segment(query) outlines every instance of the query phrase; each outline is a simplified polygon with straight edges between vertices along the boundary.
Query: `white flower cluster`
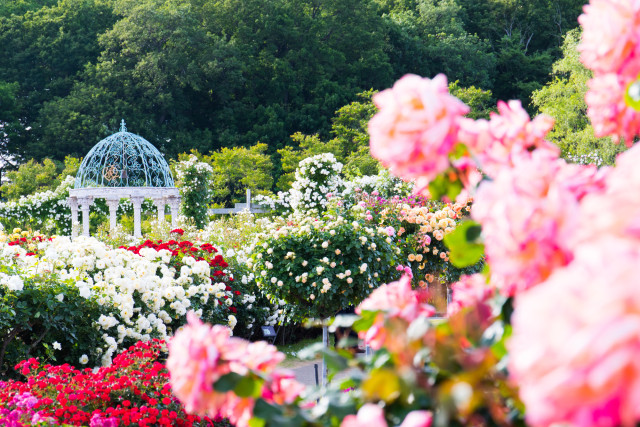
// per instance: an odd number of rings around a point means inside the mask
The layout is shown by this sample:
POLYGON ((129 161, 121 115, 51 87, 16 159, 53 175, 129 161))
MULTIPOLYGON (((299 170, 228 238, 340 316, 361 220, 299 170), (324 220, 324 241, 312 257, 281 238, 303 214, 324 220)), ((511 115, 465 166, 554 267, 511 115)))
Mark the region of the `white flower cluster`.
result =
POLYGON ((282 209, 287 210, 291 209, 295 211, 324 210, 328 203, 328 195, 337 196, 343 185, 343 181, 340 175, 343 165, 337 161, 333 153, 324 153, 303 159, 295 173, 295 180, 290 190, 286 192, 279 191, 275 197, 259 195, 254 198, 255 202, 272 210, 282 209))
POLYGON ((207 172, 212 173, 213 169, 210 165, 204 162, 200 162, 196 156, 192 154, 188 159, 180 162, 176 163, 175 167, 175 171, 177 180, 181 181, 185 179, 185 174, 188 169, 193 168, 199 172, 207 172))
POLYGON ((595 165, 599 167, 604 165, 604 161, 597 152, 591 152, 591 153, 580 155, 574 154, 567 156, 566 160, 570 163, 573 163, 585 165, 595 165))
MULTIPOLYGON (((196 305, 212 304, 215 308, 221 301, 228 305, 233 304, 233 293, 226 291, 225 283, 211 283, 208 263, 189 257, 182 258, 185 265, 178 271, 168 265, 172 254, 166 250, 157 251, 151 248, 142 248, 139 255, 124 249, 113 249, 93 238, 79 237, 72 242, 67 237, 56 237, 51 240, 38 243, 39 250, 44 252, 44 256, 25 256, 27 251, 19 246, 9 246, 5 243, 0 243, 0 262, 20 272, 18 276, 0 277, 0 285, 19 292, 23 285, 22 278, 56 273, 60 280, 75 283, 82 297, 93 298, 111 312, 95 320, 96 327, 104 330, 104 347, 101 351, 103 365, 109 364, 114 353, 122 350, 121 345, 127 337, 133 340, 148 340, 154 337, 166 339, 173 333, 167 326, 175 319, 181 318, 196 305)), ((235 326, 235 318, 228 317, 229 327, 235 326)), ((202 316, 202 308, 195 311, 202 316)))
POLYGON ((25 218, 29 218, 38 223, 37 228, 42 230, 55 229, 57 225, 62 233, 70 233, 70 210, 67 202, 67 198, 69 194, 69 189, 73 187, 76 178, 68 175, 63 182, 53 191, 49 190, 22 197, 16 201, 0 203, 0 216, 7 221, 15 220, 20 221, 25 218))
MULTIPOLYGON (((175 172, 177 181, 177 185, 180 189, 182 195, 199 191, 198 189, 203 183, 206 188, 209 184, 208 179, 213 172, 213 168, 207 163, 199 161, 197 157, 193 154, 186 160, 175 163, 175 172)), ((194 203, 201 206, 209 202, 197 197, 195 198, 190 198, 190 203, 194 203)))
POLYGON ((295 180, 289 193, 289 202, 294 211, 323 210, 327 206, 329 194, 337 195, 343 183, 342 179, 339 175, 342 169, 343 165, 336 160, 335 156, 331 153, 323 153, 305 159, 300 162, 295 174, 295 180))

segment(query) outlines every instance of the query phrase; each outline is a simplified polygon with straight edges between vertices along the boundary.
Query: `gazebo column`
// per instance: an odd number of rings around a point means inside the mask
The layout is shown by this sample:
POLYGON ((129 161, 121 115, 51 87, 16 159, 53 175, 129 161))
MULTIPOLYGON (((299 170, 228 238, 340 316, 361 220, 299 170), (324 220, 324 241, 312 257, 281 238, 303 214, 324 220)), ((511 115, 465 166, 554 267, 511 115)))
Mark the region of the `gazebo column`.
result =
POLYGON ((76 196, 72 196, 68 198, 68 203, 70 207, 71 211, 71 238, 74 239, 77 235, 77 229, 76 227, 78 223, 78 200, 76 196))
POLYGON ((110 226, 110 230, 113 231, 116 229, 117 225, 117 210, 120 202, 119 198, 107 198, 106 201, 107 206, 108 204, 109 212, 110 226))
POLYGON ((89 216, 90 212, 90 208, 93 203, 93 197, 89 196, 80 199, 79 201, 81 205, 82 215, 83 236, 90 236, 90 220, 89 216))
POLYGON ((177 220, 178 220, 179 211, 180 207, 180 196, 170 196, 169 198, 169 202, 171 213, 171 224, 173 228, 176 228, 178 224, 177 220))
POLYGON ((130 198, 133 205, 134 215, 134 237, 138 238, 142 237, 141 228, 141 209, 144 198, 143 196, 135 195, 130 198))
POLYGON ((164 222, 165 218, 165 207, 166 205, 165 198, 161 196, 158 197, 153 199, 154 204, 157 208, 157 214, 158 222, 160 223, 164 222))

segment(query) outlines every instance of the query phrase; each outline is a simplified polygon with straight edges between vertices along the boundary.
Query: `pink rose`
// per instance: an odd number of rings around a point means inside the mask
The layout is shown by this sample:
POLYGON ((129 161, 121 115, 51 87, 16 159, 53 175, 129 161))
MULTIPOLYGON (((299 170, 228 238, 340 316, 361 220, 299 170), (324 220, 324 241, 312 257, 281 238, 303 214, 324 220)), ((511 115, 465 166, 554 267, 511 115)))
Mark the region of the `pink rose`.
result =
POLYGON ((535 150, 530 158, 521 158, 512 169, 504 169, 490 182, 484 182, 480 185, 472 212, 473 218, 482 224, 486 256, 491 267, 492 281, 504 294, 513 295, 518 291, 527 289, 544 280, 557 268, 566 265, 572 258, 571 236, 576 232, 580 198, 588 191, 601 191, 603 185, 601 176, 594 166, 568 165, 562 160, 549 159, 546 153, 535 150))
POLYGON ((389 427, 384 416, 384 411, 378 406, 374 404, 368 403, 361 407, 357 414, 358 415, 347 415, 343 420, 339 427, 389 427))
POLYGON ((593 126, 595 135, 599 137, 610 136, 618 143, 622 137, 628 146, 633 145, 634 137, 640 133, 640 113, 626 104, 625 95, 628 80, 613 73, 596 76, 588 82, 589 89, 585 97, 588 108, 587 113, 593 126))
POLYGON ((433 415, 431 411, 417 410, 409 413, 405 418, 400 427, 431 427, 433 415))
POLYGON ((637 243, 627 239, 605 236, 590 243, 582 244, 576 251, 574 261, 567 267, 557 270, 542 284, 516 297, 513 319, 513 335, 509 342, 509 373, 519 386, 520 396, 527 408, 526 415, 528 423, 535 426, 548 426, 554 424, 566 424, 586 427, 628 425, 635 425, 640 419, 640 364, 637 359, 640 352, 640 297, 637 268, 640 263, 640 248, 637 243))
MULTIPOLYGON (((393 282, 389 284, 381 286, 373 291, 356 309, 356 313, 360 314, 364 311, 383 311, 389 318, 397 318, 409 323, 421 316, 427 317, 431 316, 435 313, 435 309, 427 303, 428 297, 428 293, 421 290, 414 291, 411 286, 411 278, 405 273, 399 281, 393 282)), ((378 349, 385 345, 391 345, 387 342, 388 334, 384 327, 384 317, 378 316, 374 324, 369 330, 359 333, 361 339, 365 339, 374 349, 378 349)), ((398 340, 395 344, 400 345, 398 340)))
POLYGON ((640 51, 638 34, 637 30, 640 25, 640 2, 629 0, 591 0, 589 4, 584 7, 584 13, 578 19, 583 28, 582 41, 578 48, 581 53, 581 60, 588 67, 598 73, 624 73, 635 77, 640 70, 638 63, 638 55, 640 51))
MULTIPOLYGON (((532 151, 544 151, 549 158, 557 158, 560 150, 554 145, 544 139, 553 126, 554 120, 548 116, 540 115, 531 120, 527 112, 523 109, 520 101, 513 100, 506 103, 502 101, 498 102, 498 113, 491 113, 491 120, 473 120, 465 118, 460 123, 459 141, 465 144, 480 162, 482 171, 494 178, 503 167, 512 167, 516 159, 530 157, 532 151)), ((458 160, 464 170, 474 171, 469 162, 458 160)))
POLYGON ((449 94, 446 76, 440 74, 432 79, 422 78, 415 75, 406 75, 396 82, 392 88, 383 91, 374 96, 374 101, 379 111, 369 122, 371 154, 393 170, 398 175, 407 179, 422 177, 430 180, 449 167, 448 155, 457 139, 458 124, 463 115, 469 112, 469 108, 456 98, 449 94))
POLYGON ((494 294, 495 289, 491 285, 487 283, 486 278, 481 274, 475 274, 462 276, 459 281, 451 285, 452 293, 452 301, 447 307, 450 316, 458 312, 466 307, 471 307, 486 303, 494 294))

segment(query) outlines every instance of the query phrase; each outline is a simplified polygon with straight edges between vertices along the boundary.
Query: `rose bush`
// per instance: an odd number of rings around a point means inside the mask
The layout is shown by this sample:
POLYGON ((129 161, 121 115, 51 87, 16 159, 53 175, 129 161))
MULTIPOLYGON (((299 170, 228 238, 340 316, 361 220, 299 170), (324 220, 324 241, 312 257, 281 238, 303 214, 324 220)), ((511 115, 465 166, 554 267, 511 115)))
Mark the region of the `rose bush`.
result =
POLYGON ((334 315, 339 311, 359 302, 375 288, 398 275, 394 267, 399 264, 399 250, 386 229, 367 224, 358 210, 342 210, 317 217, 298 215, 288 216, 286 224, 274 226, 256 237, 249 263, 259 289, 275 303, 284 301, 289 318, 299 321, 308 318, 324 318, 334 315))
POLYGON ((187 310, 194 310, 209 322, 226 324, 233 328, 239 321, 243 324, 239 329, 250 335, 248 325, 265 318, 264 309, 250 309, 252 294, 236 284, 225 271, 227 264, 211 244, 195 245, 189 241, 147 242, 137 246, 113 249, 93 238, 78 238, 72 242, 64 237, 47 238, 15 236, 0 236, 0 253, 3 269, 0 285, 0 334, 3 338, 3 371, 25 357, 52 357, 56 360, 74 364, 109 365, 113 354, 140 340, 165 339, 184 323, 187 310), (80 362, 82 354, 87 360, 80 362), (55 342, 61 349, 53 348, 55 342))
MULTIPOLYGON (((0 383, 0 416, 7 416, 11 426, 52 425, 88 425, 92 427, 115 427, 121 425, 158 426, 228 426, 228 422, 188 414, 172 393, 169 383, 169 375, 163 362, 166 357, 166 346, 163 341, 154 340, 146 343, 139 342, 115 357, 111 365, 96 370, 86 369, 80 370, 68 365, 46 365, 32 358, 18 364, 15 369, 24 377, 23 381, 12 380, 0 383)), ((6 419, 0 419, 3 424, 6 419)))

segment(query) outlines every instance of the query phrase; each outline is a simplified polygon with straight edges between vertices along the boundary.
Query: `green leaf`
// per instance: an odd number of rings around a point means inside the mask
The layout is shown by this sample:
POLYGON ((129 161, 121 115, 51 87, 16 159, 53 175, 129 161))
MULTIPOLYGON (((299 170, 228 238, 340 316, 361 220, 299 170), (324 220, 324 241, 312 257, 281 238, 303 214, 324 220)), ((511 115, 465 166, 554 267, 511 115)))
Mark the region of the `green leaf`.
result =
POLYGON ((281 410, 276 406, 267 403, 264 399, 260 398, 256 400, 253 412, 254 417, 260 418, 264 420, 269 420, 276 416, 281 415, 281 410))
POLYGON ((235 387, 234 392, 237 396, 242 397, 259 397, 261 394, 262 386, 264 382, 262 379, 258 379, 249 377, 242 377, 235 387))
POLYGON ((449 176, 449 172, 444 172, 436 177, 435 179, 430 182, 428 188, 431 195, 434 200, 439 200, 446 196, 452 201, 459 195, 463 187, 461 182, 457 177, 452 181, 449 176))
POLYGON ((453 232, 445 236, 444 242, 450 251, 450 261, 456 267, 460 268, 470 266, 477 263, 481 259, 484 254, 484 245, 476 242, 481 233, 481 228, 479 224, 473 221, 462 221, 453 232))
POLYGON ((637 111, 640 111, 640 80, 635 80, 626 87, 624 99, 626 104, 630 107, 637 111))
POLYGON ((376 311, 363 310, 361 313, 360 318, 353 323, 352 329, 357 332, 368 330, 373 324, 375 320, 377 313, 376 311))
POLYGON ((234 390, 239 383, 244 377, 232 371, 231 373, 224 375, 217 380, 213 385, 215 390, 221 392, 228 392, 234 390))
POLYGON ((263 427, 266 425, 266 421, 263 419, 254 417, 249 420, 249 427, 263 427))

